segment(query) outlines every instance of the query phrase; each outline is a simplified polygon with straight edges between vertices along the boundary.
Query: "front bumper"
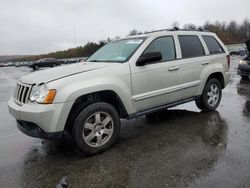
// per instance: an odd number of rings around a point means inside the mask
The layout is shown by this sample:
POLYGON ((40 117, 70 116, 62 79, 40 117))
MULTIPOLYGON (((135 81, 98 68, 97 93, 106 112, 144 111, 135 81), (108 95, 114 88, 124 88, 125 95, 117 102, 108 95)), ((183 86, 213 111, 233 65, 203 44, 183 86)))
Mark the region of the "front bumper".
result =
POLYGON ((238 68, 237 74, 239 75, 246 76, 250 76, 250 64, 240 64, 239 63, 238 68))
POLYGON ((17 126, 20 131, 29 136, 37 138, 54 139, 60 139, 62 137, 63 133, 63 131, 59 132, 48 133, 41 129, 40 127, 33 123, 24 121, 17 121, 17 126))
POLYGON ((21 106, 15 103, 13 97, 8 101, 9 110, 10 114, 14 116, 19 123, 18 128, 23 132, 28 135, 35 137, 44 138, 48 138, 55 133, 57 135, 64 131, 64 127, 70 110, 72 106, 73 102, 60 103, 47 105, 32 103, 27 103, 21 106))

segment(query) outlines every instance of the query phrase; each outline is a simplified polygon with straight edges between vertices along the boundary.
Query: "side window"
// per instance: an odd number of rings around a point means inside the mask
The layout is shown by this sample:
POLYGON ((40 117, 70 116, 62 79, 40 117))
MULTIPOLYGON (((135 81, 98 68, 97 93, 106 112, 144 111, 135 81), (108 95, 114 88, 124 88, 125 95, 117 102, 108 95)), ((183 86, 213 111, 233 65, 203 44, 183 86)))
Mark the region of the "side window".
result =
POLYGON ((183 35, 178 36, 178 37, 182 53, 182 58, 188 58, 197 57, 205 55, 204 49, 202 45, 200 40, 199 40, 198 36, 192 35, 183 35))
POLYGON ((147 48, 144 53, 155 52, 161 52, 162 56, 162 61, 168 61, 176 59, 175 46, 173 38, 174 37, 168 36, 164 37, 161 37, 154 40, 147 48))
POLYGON ((224 53, 224 51, 216 39, 212 36, 202 36, 208 48, 210 54, 217 54, 224 53))

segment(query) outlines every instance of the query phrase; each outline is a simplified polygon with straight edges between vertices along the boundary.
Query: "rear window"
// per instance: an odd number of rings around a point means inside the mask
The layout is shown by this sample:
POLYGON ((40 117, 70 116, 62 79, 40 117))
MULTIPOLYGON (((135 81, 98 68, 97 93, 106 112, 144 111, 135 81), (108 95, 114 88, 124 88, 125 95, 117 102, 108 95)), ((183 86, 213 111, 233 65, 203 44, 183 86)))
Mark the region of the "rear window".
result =
POLYGON ((213 36, 202 36, 208 48, 210 54, 217 54, 224 53, 224 50, 223 49, 218 42, 213 36))
POLYGON ((181 36, 181 35, 177 37, 179 40, 182 53, 182 58, 188 58, 197 57, 205 55, 204 49, 202 45, 200 40, 199 40, 198 36, 194 36, 192 35, 188 36, 186 35, 181 36))

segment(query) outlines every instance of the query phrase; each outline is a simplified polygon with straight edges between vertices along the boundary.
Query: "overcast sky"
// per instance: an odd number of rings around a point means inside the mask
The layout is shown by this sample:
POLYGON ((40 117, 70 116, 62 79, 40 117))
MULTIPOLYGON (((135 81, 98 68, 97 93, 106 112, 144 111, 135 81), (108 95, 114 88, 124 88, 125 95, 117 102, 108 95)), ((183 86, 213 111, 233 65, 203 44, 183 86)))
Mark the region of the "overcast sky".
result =
POLYGON ((234 2, 226 0, 131 0, 0 0, 0 55, 29 54, 40 54, 75 47, 75 37, 77 46, 82 45, 89 41, 96 42, 107 37, 126 36, 130 30, 135 29, 142 31, 149 31, 155 29, 169 28, 174 21, 178 21, 182 25, 188 23, 193 23, 197 25, 201 25, 208 21, 226 21, 235 20, 239 22, 243 21, 246 17, 250 18, 250 0, 239 0, 234 2))

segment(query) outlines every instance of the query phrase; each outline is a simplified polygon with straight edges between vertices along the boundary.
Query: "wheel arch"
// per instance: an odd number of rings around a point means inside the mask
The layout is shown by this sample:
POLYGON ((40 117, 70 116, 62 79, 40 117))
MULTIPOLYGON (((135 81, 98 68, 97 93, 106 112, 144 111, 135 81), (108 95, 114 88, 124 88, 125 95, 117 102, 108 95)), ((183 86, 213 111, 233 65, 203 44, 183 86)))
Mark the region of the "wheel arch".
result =
POLYGON ((215 73, 211 73, 208 77, 206 82, 213 78, 217 79, 220 83, 221 84, 221 88, 224 89, 225 87, 225 80, 223 75, 222 72, 213 72, 215 73))
POLYGON ((106 102, 112 105, 117 111, 121 119, 122 118, 123 119, 128 118, 128 113, 122 101, 117 93, 111 90, 101 90, 103 91, 99 91, 82 95, 77 98, 72 106, 68 116, 66 122, 64 130, 69 131, 71 131, 72 125, 74 120, 81 111, 87 106, 96 102, 106 102))
POLYGON ((216 70, 218 71, 210 71, 207 73, 203 72, 201 79, 202 80, 203 80, 198 90, 197 96, 201 95, 207 82, 211 79, 213 78, 217 79, 220 83, 221 84, 221 88, 224 89, 226 85, 225 80, 225 78, 222 71, 220 70, 216 70))

